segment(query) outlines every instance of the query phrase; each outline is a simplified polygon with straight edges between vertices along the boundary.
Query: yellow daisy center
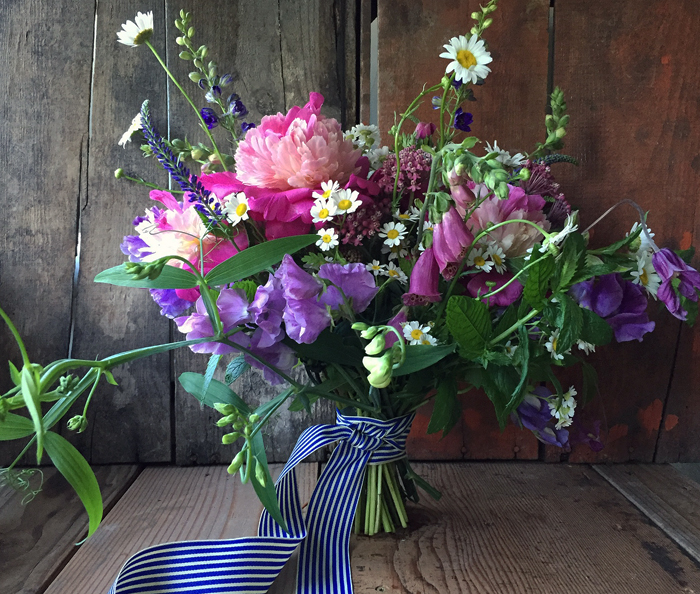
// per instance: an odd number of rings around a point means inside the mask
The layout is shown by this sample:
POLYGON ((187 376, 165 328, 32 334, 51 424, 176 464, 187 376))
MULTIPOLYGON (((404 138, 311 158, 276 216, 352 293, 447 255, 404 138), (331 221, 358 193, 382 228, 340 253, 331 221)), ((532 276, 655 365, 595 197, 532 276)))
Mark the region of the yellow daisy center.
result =
POLYGON ((339 201, 338 206, 341 210, 345 210, 349 209, 352 205, 351 201, 347 199, 343 199, 339 201))
POLYGON ((389 270, 388 273, 389 276, 393 277, 398 276, 398 272, 395 270, 389 270))
POLYGON ((236 207, 235 211, 237 216, 241 217, 246 213, 248 208, 246 204, 245 203, 241 203, 236 207))
POLYGON ((325 243, 330 243, 332 242, 332 238, 330 234, 326 234, 322 236, 322 241, 325 243))
POLYGON ((502 258, 497 254, 493 254, 492 257, 492 258, 497 266, 501 266, 503 261, 502 262, 502 258))
POLYGON ((332 193, 332 188, 329 188, 324 191, 322 195, 323 198, 326 199, 330 197, 332 193))
POLYGON ((399 231, 396 230, 396 229, 392 229, 387 232, 387 238, 392 239, 392 240, 397 238, 398 236, 399 238, 399 231))
POLYGON ((485 263, 485 259, 481 256, 476 256, 474 260, 474 262, 475 266, 480 267, 484 266, 486 262, 485 263))
POLYGON ((648 275, 646 269, 642 269, 642 271, 639 277, 641 283, 646 286, 648 284, 649 280, 648 275))
POLYGON ((477 65, 477 61, 474 55, 470 51, 466 49, 462 49, 457 52, 457 60, 463 68, 468 69, 472 67, 477 65))
POLYGON ((410 214, 406 213, 402 213, 404 214, 399 214, 398 217, 399 219, 403 219, 405 220, 410 218, 410 214))
POLYGON ((425 345, 429 345, 431 344, 429 340, 425 339, 424 338, 421 342, 421 344, 425 345))
POLYGON ((324 219, 328 217, 329 215, 329 210, 325 208, 324 208, 319 211, 319 218, 324 219))
POLYGON ((414 340, 419 340, 422 338, 423 334, 422 330, 418 329, 415 329, 411 331, 411 338, 414 340))

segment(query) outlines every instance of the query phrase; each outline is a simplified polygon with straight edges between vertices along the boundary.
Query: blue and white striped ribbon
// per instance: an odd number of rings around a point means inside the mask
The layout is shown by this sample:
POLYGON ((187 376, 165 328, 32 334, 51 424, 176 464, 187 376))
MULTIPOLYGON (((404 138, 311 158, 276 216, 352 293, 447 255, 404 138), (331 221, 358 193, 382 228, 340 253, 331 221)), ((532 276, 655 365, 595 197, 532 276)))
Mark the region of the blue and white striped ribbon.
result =
POLYGON ((266 592, 296 548, 301 543, 297 577, 297 594, 352 594, 352 586, 349 551, 349 539, 367 464, 380 464, 405 458, 405 443, 414 416, 410 415, 388 421, 338 414, 335 425, 317 425, 303 432, 276 483, 276 489, 281 511, 290 532, 284 532, 265 509, 261 515, 257 536, 228 540, 187 541, 157 545, 144 550, 131 557, 122 568, 109 594, 262 594, 266 592), (308 506, 306 521, 302 516, 294 467, 318 449, 333 442, 338 442, 314 490, 308 506))

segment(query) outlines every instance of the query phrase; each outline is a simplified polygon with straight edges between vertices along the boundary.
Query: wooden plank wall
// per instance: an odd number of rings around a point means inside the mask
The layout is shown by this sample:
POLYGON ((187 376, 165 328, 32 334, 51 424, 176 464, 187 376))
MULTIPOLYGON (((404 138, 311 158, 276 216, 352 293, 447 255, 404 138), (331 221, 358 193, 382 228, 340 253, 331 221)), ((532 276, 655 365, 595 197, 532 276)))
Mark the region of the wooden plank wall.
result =
MULTIPOLYGON (((133 147, 123 150, 115 144, 145 98, 150 99, 155 120, 163 133, 199 140, 188 106, 158 68, 147 48, 128 48, 115 42, 120 24, 138 11, 155 11, 155 45, 202 107, 205 101, 187 78, 187 64, 178 59, 173 21, 181 7, 193 11, 197 43, 207 43, 221 70, 234 74, 235 87, 255 118, 305 102, 310 90, 321 91, 326 96, 325 113, 350 124, 368 120, 369 25, 374 11, 371 0, 265 0, 160 2, 75 0, 21 5, 0 0, 0 85, 4 93, 1 164, 3 247, 0 257, 0 301, 19 326, 34 360, 45 361, 71 355, 89 358, 179 337, 145 293, 93 284, 96 272, 123 261, 117 245, 131 229, 130 221, 150 204, 145 191, 111 177, 118 165, 165 185, 167 177, 133 147), (74 286, 72 276, 78 246, 81 270, 74 286)), ((671 247, 689 247, 700 224, 695 208, 700 158, 697 54, 700 49, 700 5, 694 0, 617 0, 531 0, 501 5, 487 34, 494 60, 492 74, 476 92, 474 133, 484 140, 527 151, 540 138, 549 83, 564 87, 572 120, 566 150, 581 159, 581 167, 556 170, 566 194, 590 222, 618 199, 632 198, 651 211, 650 226, 671 247)), ((616 345, 594 359, 601 377, 601 396, 590 412, 605 419, 608 447, 597 456, 576 448, 569 461, 699 461, 700 406, 696 388, 699 335, 666 316, 654 315, 659 327, 642 343, 616 345)), ((180 390, 175 378, 184 370, 203 369, 207 360, 184 351, 135 363, 117 371, 118 387, 101 387, 93 401, 88 432, 72 438, 92 463, 131 462, 226 463, 234 451, 221 447, 213 416, 180 390)), ((379 29, 379 121, 384 131, 426 82, 438 81, 446 62, 438 56, 449 37, 467 32, 477 0, 378 0, 375 7, 379 29)), ((491 406, 483 394, 466 396, 461 426, 444 440, 424 437, 428 411, 417 419, 410 454, 422 459, 561 459, 561 452, 542 449, 530 434, 510 428, 500 435, 491 406)), ((311 422, 330 419, 331 407, 319 408, 312 419, 283 413, 267 434, 272 460, 284 461, 300 430, 311 422)), ((619 235, 630 227, 634 214, 618 211, 595 230, 595 242, 619 235)), ((236 388, 255 402, 275 393, 254 377, 241 379, 236 388)), ((3 355, 17 362, 18 354, 3 326, 3 355)), ((7 464, 19 449, 0 443, 0 465, 7 464)), ((8 385, 7 371, 0 367, 0 388, 8 385)), ((426 105, 421 117, 433 115, 426 105)))

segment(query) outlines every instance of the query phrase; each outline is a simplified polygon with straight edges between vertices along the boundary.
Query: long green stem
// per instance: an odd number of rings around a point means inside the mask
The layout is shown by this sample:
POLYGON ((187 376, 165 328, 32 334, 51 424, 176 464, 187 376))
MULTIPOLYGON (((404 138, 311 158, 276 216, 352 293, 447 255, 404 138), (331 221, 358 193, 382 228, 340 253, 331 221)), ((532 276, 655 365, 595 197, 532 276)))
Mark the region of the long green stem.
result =
POLYGON ((535 309, 528 314, 523 318, 519 320, 515 323, 509 328, 490 341, 490 344, 496 344, 516 330, 541 312, 541 310, 535 309))
POLYGON ((441 100, 440 109, 440 125, 439 132, 438 149, 441 149, 444 145, 444 115, 445 101, 448 90, 452 84, 455 77, 455 73, 453 72, 450 77, 448 85, 444 85, 443 95, 441 100))
POLYGON ((441 161, 441 156, 438 154, 433 157, 431 164, 430 176, 425 197, 419 216, 418 225, 418 229, 416 245, 418 248, 421 244, 422 238, 424 231, 425 217, 430 201, 429 197, 434 189, 436 171, 441 161))
POLYGON ((149 41, 144 42, 150 49, 166 73, 188 102, 199 118, 201 127, 208 137, 216 155, 225 172, 228 170, 224 160, 215 141, 206 124, 200 112, 188 95, 175 78, 169 69, 153 46, 149 41))
POLYGON ((0 315, 7 325, 14 337, 20 350, 24 365, 27 366, 31 364, 26 348, 16 328, 7 314, 0 307, 0 315))
POLYGON ((391 496, 394 503, 394 507, 399 518, 402 528, 407 528, 407 516, 403 502, 398 491, 398 487, 395 482, 395 478, 389 464, 382 465, 391 496))
POLYGON ((173 194, 183 194, 186 193, 182 190, 176 190, 164 188, 153 183, 145 181, 141 178, 137 178, 122 174, 118 179, 126 179, 133 182, 153 189, 158 190, 164 191, 173 194))

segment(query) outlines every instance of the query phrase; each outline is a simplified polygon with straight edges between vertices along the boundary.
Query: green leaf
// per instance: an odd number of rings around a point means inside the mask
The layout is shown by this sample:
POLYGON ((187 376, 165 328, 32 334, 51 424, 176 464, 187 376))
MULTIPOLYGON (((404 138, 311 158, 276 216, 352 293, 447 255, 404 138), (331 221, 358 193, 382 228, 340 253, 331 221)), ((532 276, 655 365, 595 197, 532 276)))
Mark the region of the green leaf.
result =
POLYGON ((556 349, 557 353, 564 353, 570 349, 574 344, 580 338, 583 326, 583 317, 582 308, 572 299, 566 295, 561 294, 557 296, 560 305, 560 309, 557 324, 560 329, 556 349))
POLYGON ((612 327, 602 318, 589 309, 582 308, 582 327, 580 339, 596 346, 602 346, 611 342, 613 338, 614 334, 612 327))
POLYGON ((103 513, 103 504, 99 486, 96 478, 88 463, 78 451, 66 439, 54 432, 47 432, 45 436, 46 451, 56 468, 66 479, 76 492, 88 513, 89 523, 88 538, 94 533, 101 521, 103 513))
POLYGON ((191 372, 187 372, 180 375, 179 381, 183 388, 204 404, 213 408, 216 403, 231 404, 242 413, 248 416, 253 412, 247 404, 234 392, 227 386, 217 380, 212 380, 205 394, 204 389, 205 379, 204 375, 191 372))
POLYGON ((29 367, 25 366, 22 370, 21 375, 21 389, 25 404, 33 422, 34 430, 36 434, 37 446, 37 463, 41 462, 43 452, 44 444, 45 429, 42 415, 39 388, 34 372, 29 367))
POLYGON ((346 339, 336 332, 332 332, 330 328, 326 328, 312 344, 300 344, 286 337, 283 342, 290 347, 302 358, 329 363, 335 363, 350 366, 360 365, 365 352, 356 345, 356 337, 353 335, 346 339))
POLYGON ((444 377, 438 385, 435 399, 433 412, 431 416, 426 433, 430 434, 443 431, 443 439, 447 434, 456 424, 460 420, 462 412, 462 407, 457 395, 457 383, 454 377, 444 377))
POLYGON ((208 362, 206 371, 204 377, 204 381, 202 387, 202 393, 205 398, 210 385, 212 381, 217 368, 222 356, 221 354, 212 354, 208 362))
POLYGON ((250 366, 245 360, 244 356, 241 354, 230 361, 226 368, 225 383, 229 385, 236 381, 240 376, 248 370, 250 366))
POLYGON ((184 269, 169 265, 165 265, 161 273, 155 280, 145 279, 139 280, 135 279, 133 275, 128 274, 124 264, 100 272, 95 278, 93 282, 104 283, 127 287, 155 289, 189 289, 197 286, 197 278, 190 272, 184 269))
POLYGON ((516 352, 518 358, 521 366, 519 382, 512 394, 510 402, 508 404, 508 409, 512 412, 522 402, 523 392, 527 386, 527 381, 529 372, 530 343, 528 330, 525 326, 521 326, 518 330, 519 339, 518 348, 516 352))
POLYGON ((594 399, 598 392, 598 378, 597 373, 594 367, 585 361, 582 361, 582 370, 583 380, 582 399, 581 406, 584 406, 594 399))
POLYGON ((406 345, 406 358, 403 364, 392 372, 392 376, 402 376, 422 370, 433 365, 454 352, 456 344, 435 346, 429 345, 406 345))
POLYGON ((105 369, 102 373, 105 377, 106 381, 110 384, 114 386, 118 386, 118 383, 114 377, 111 371, 105 369))
POLYGON ((11 379, 15 386, 21 386, 21 375, 19 371, 15 365, 10 361, 8 361, 9 365, 11 379))
POLYGON ((570 285, 579 268, 585 266, 585 244, 582 236, 578 234, 572 234, 567 237, 563 247, 562 255, 557 262, 556 281, 555 285, 557 286, 559 291, 565 291, 570 285))
MULTIPOLYGON (((533 308, 540 309, 550 287, 550 280, 554 272, 555 265, 553 257, 548 255, 539 259, 528 271, 528 276, 523 289, 523 297, 533 308)), ((537 249, 537 246, 534 247, 533 255, 537 249)))
POLYGON ((256 475, 255 468, 248 469, 250 478, 256 493, 260 501, 271 516, 286 533, 288 529, 280 509, 274 483, 269 471, 262 435, 258 433, 251 439, 251 444, 254 463, 260 465, 265 475, 265 486, 261 484, 256 475))
POLYGON ((452 296, 448 302, 446 310, 446 319, 448 328, 450 332, 460 346, 460 355, 466 358, 475 358, 483 353, 491 333, 491 322, 487 306, 479 300, 463 296, 452 296))
POLYGON ((635 232, 624 238, 606 247, 591 251, 591 253, 601 255, 611 255, 624 247, 628 245, 638 238, 642 232, 641 224, 635 231, 635 232))
POLYGON ((253 281, 249 280, 244 280, 236 282, 231 287, 235 289, 240 289, 244 291, 249 302, 252 302, 254 299, 259 285, 253 281))
POLYGON ((518 320, 518 313, 516 307, 513 305, 509 305, 498 322, 494 330, 494 334, 498 336, 513 326, 518 320))
POLYGON ((490 365, 488 370, 471 370, 468 379, 475 387, 482 387, 494 406, 501 431, 505 428, 510 414, 518 404, 512 397, 519 383, 519 373, 511 366, 490 365))
POLYGON ((254 412, 260 416, 261 418, 257 426, 264 425, 274 413, 289 397, 295 388, 290 387, 282 392, 274 398, 260 405, 254 412))
MULTIPOLYGON (((296 397, 289 406, 288 410, 294 412, 298 412, 305 409, 310 415, 311 411, 310 406, 317 401, 321 396, 319 393, 308 394, 302 390, 296 397)), ((329 393, 336 389, 347 385, 347 380, 340 374, 335 377, 330 378, 315 386, 315 389, 324 392, 329 393)))
POLYGON ((216 286, 224 285, 244 279, 260 272, 280 262, 285 254, 292 254, 318 241, 318 235, 302 235, 298 236, 286 237, 266 242, 246 249, 218 265, 207 274, 205 279, 208 284, 216 286))
POLYGON ((28 418, 11 413, 7 413, 4 421, 0 421, 0 441, 8 441, 28 437, 34 433, 34 423, 28 418))

